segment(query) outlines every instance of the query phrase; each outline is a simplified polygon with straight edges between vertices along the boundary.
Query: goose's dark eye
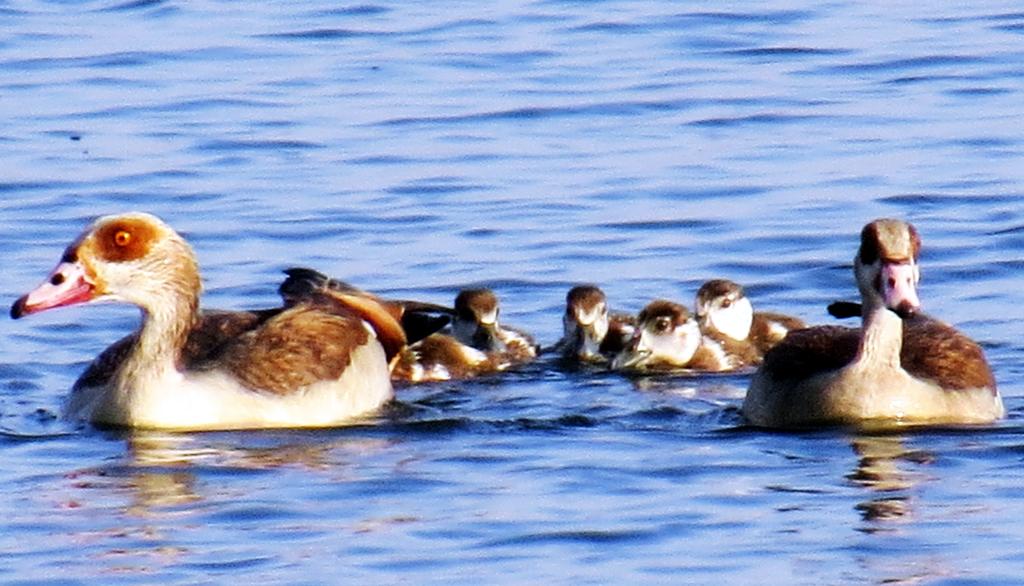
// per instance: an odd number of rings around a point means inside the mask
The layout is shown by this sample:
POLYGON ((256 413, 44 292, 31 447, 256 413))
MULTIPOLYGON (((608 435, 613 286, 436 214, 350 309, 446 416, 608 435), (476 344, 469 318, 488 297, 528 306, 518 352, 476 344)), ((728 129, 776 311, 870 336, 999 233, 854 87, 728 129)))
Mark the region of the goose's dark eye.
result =
POLYGON ((722 300, 721 307, 724 309, 728 308, 732 305, 733 301, 728 298, 726 298, 722 300))
POLYGON ((132 235, 130 231, 124 230, 119 230, 114 234, 113 239, 114 244, 119 247, 125 247, 132 243, 132 235))
POLYGON ((655 326, 656 330, 660 333, 666 332, 670 329, 671 325, 671 320, 667 317, 661 317, 656 319, 655 326))

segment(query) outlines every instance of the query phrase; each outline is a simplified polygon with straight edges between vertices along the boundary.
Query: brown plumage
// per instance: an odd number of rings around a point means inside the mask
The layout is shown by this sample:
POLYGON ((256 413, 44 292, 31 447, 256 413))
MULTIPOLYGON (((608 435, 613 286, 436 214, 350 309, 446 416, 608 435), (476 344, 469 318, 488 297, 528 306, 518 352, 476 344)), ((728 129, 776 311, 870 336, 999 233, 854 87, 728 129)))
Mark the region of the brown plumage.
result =
POLYGON ((500 309, 498 297, 490 288, 467 288, 459 291, 454 302, 455 315, 452 325, 452 334, 459 342, 486 353, 499 353, 503 360, 516 364, 529 362, 535 359, 539 351, 539 347, 531 336, 522 330, 504 325, 499 321, 500 309))
POLYGON ((397 359, 392 369, 392 378, 397 381, 412 383, 464 379, 500 371, 512 365, 498 354, 481 352, 465 345, 449 335, 441 334, 433 334, 404 349, 397 359))
POLYGON ((943 388, 954 391, 978 388, 988 388, 992 395, 996 396, 996 380, 986 361, 983 349, 974 341, 951 326, 926 315, 919 314, 904 320, 903 345, 900 356, 902 366, 913 375, 932 380, 943 388))
MULTIPOLYGON (((861 232, 861 245, 855 258, 854 271, 861 294, 862 327, 857 329, 826 325, 794 331, 765 355, 764 362, 752 379, 742 408, 746 418, 756 425, 783 427, 873 421, 923 423, 982 423, 1002 417, 1005 411, 995 380, 980 345, 950 326, 920 313, 917 292, 921 238, 913 226, 898 220, 883 219, 869 223, 861 232)), ((836 315, 849 315, 855 304, 841 303, 829 307, 836 315)))
POLYGON ((338 379, 349 365, 354 351, 370 342, 370 332, 354 323, 350 316, 325 312, 320 308, 300 305, 269 319, 258 327, 251 328, 229 344, 223 344, 220 353, 196 365, 197 368, 224 367, 246 387, 276 394, 288 394, 321 381, 338 379), (261 368, 252 368, 253 364, 261 364, 261 368))
MULTIPOLYGON (((334 297, 343 305, 349 306, 354 305, 353 309, 379 322, 381 318, 374 316, 378 308, 383 308, 391 317, 390 321, 399 323, 403 331, 403 335, 407 343, 411 344, 440 330, 450 323, 455 312, 452 308, 432 303, 410 300, 385 299, 357 288, 345 282, 331 278, 313 269, 298 267, 294 267, 285 270, 287 277, 278 289, 287 306, 317 294, 334 297), (368 307, 359 302, 360 298, 369 300, 374 303, 368 307)), ((386 329, 390 331, 393 325, 389 323, 386 329)), ((392 332, 389 337, 398 337, 392 332)))
MULTIPOLYGON (((944 322, 920 313, 904 319, 900 360, 907 371, 923 378, 930 378, 943 387, 951 389, 965 389, 989 386, 995 393, 996 385, 992 372, 987 366, 983 350, 977 343, 944 322)), ((861 315, 862 308, 859 303, 838 301, 828 305, 828 312, 835 317, 842 319, 861 315)))
MULTIPOLYGON (((707 341, 706 345, 712 343, 717 345, 724 353, 730 357, 732 368, 736 368, 759 365, 762 361, 763 355, 757 343, 752 340, 737 340, 719 332, 709 331, 704 331, 703 335, 707 341)), ((772 346, 778 342, 771 342, 772 346)))
POLYGON ((60 262, 44 283, 15 302, 10 313, 15 318, 53 308, 109 298, 135 304, 144 311, 140 330, 117 341, 99 355, 76 382, 69 403, 69 414, 99 423, 139 427, 194 429, 335 425, 372 411, 392 397, 386 352, 396 355, 405 343, 404 332, 394 317, 370 296, 315 292, 290 300, 286 308, 243 312, 203 312, 199 310, 200 279, 195 255, 183 238, 159 219, 148 214, 136 213, 100 218, 68 247, 60 262))
POLYGON ((606 363, 629 345, 635 330, 636 321, 635 316, 608 311, 606 294, 596 285, 585 284, 572 287, 566 295, 566 307, 563 316, 563 336, 552 348, 567 361, 577 363, 606 363))
POLYGON ((787 381, 803 380, 812 376, 844 367, 855 358, 860 340, 860 329, 837 326, 817 326, 811 328, 794 330, 780 343, 764 356, 763 370, 772 372, 774 377, 787 381))
POLYGON ((484 288, 462 289, 455 298, 455 315, 450 332, 435 333, 403 349, 394 362, 392 376, 397 382, 422 382, 461 379, 505 370, 512 366, 532 361, 536 357, 538 349, 532 338, 520 331, 500 324, 498 318, 500 311, 498 298, 492 290, 484 288))
MULTIPOLYGON (((239 311, 204 311, 189 332, 186 340, 176 360, 177 367, 182 370, 198 368, 202 364, 219 356, 225 345, 280 313, 280 308, 269 310, 239 311)), ((76 386, 94 387, 107 384, 119 366, 137 342, 138 332, 126 336, 112 344, 98 355, 79 378, 76 386)))
POLYGON ((729 352, 749 365, 759 364, 764 353, 784 338, 788 331, 805 327, 804 322, 798 318, 774 312, 755 312, 744 288, 737 283, 726 279, 711 279, 702 284, 696 295, 695 305, 700 326, 703 333, 727 347, 729 352))
POLYGON ((804 321, 796 317, 774 312, 755 312, 749 336, 752 344, 763 353, 769 350, 785 338, 788 333, 795 330, 807 327, 804 321))

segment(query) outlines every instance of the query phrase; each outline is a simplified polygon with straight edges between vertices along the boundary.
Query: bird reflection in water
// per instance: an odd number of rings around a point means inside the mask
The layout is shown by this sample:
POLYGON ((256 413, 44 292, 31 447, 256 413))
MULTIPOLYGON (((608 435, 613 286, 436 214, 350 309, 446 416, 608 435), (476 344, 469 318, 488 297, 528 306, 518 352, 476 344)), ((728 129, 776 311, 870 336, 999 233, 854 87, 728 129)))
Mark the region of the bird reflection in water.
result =
POLYGON ((886 529, 878 523, 904 519, 912 515, 912 504, 909 492, 924 476, 904 468, 905 462, 927 463, 933 460, 932 454, 918 450, 908 450, 904 444, 904 438, 897 435, 862 435, 853 439, 851 445, 858 458, 857 466, 847 477, 851 482, 869 489, 879 495, 858 504, 856 508, 869 525, 861 530, 869 533, 886 529))
POLYGON ((195 491, 197 473, 202 474, 202 469, 260 471, 289 468, 341 476, 341 482, 349 469, 343 462, 348 456, 359 458, 388 447, 392 442, 387 440, 347 437, 330 437, 302 432, 260 435, 262 445, 243 445, 240 438, 249 437, 244 434, 182 434, 153 431, 135 431, 127 438, 130 478, 137 507, 142 510, 158 507, 174 506, 204 500, 204 496, 195 491))
MULTIPOLYGON (((188 529, 204 526, 203 516, 221 513, 252 488, 246 479, 263 472, 296 471, 298 484, 306 474, 326 475, 341 482, 358 480, 355 463, 386 451, 395 441, 318 432, 292 431, 254 435, 233 433, 187 434, 134 430, 124 437, 127 447, 125 456, 105 465, 65 472, 64 510, 82 520, 83 529, 69 536, 76 543, 99 550, 93 558, 103 560, 95 571, 145 575, 164 567, 206 555, 201 548, 190 547, 188 529)), ((382 528, 386 522, 369 518, 364 524, 382 528)), ((314 523, 312 530, 322 529, 314 523)))

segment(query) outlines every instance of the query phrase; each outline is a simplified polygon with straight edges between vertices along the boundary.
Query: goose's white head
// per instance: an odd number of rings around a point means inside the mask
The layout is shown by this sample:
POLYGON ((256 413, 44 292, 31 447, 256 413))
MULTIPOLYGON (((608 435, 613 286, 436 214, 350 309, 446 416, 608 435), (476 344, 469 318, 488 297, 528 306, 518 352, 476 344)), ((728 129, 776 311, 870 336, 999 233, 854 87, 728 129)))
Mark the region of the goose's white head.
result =
POLYGON ((854 270, 865 308, 884 307, 904 317, 915 314, 921 308, 916 286, 920 279, 920 271, 918 263, 921 245, 921 239, 916 229, 910 223, 894 219, 880 219, 867 224, 862 230, 860 247, 854 262, 854 270))
POLYGON ((133 303, 149 313, 171 297, 197 303, 200 286, 197 264, 194 253, 182 237, 157 217, 142 212, 100 217, 67 247, 60 261, 42 284, 16 301, 11 310, 12 317, 17 318, 49 309, 94 301, 112 300, 133 303))

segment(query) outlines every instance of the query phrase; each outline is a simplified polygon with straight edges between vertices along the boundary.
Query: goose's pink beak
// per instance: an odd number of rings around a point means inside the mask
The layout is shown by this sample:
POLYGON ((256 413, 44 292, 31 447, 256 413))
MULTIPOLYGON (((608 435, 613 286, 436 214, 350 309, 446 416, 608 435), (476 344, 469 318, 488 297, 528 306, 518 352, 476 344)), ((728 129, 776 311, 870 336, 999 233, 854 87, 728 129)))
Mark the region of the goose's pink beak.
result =
POLYGON ((17 319, 23 316, 53 308, 81 303, 92 300, 95 296, 95 288, 85 271, 84 267, 78 262, 65 262, 60 263, 51 273, 43 283, 33 290, 19 298, 13 305, 10 312, 12 318, 17 319))
POLYGON ((916 291, 917 278, 916 265, 912 263, 897 263, 883 262, 881 269, 881 283, 882 293, 885 305, 902 317, 907 317, 916 313, 920 308, 920 301, 916 291))

